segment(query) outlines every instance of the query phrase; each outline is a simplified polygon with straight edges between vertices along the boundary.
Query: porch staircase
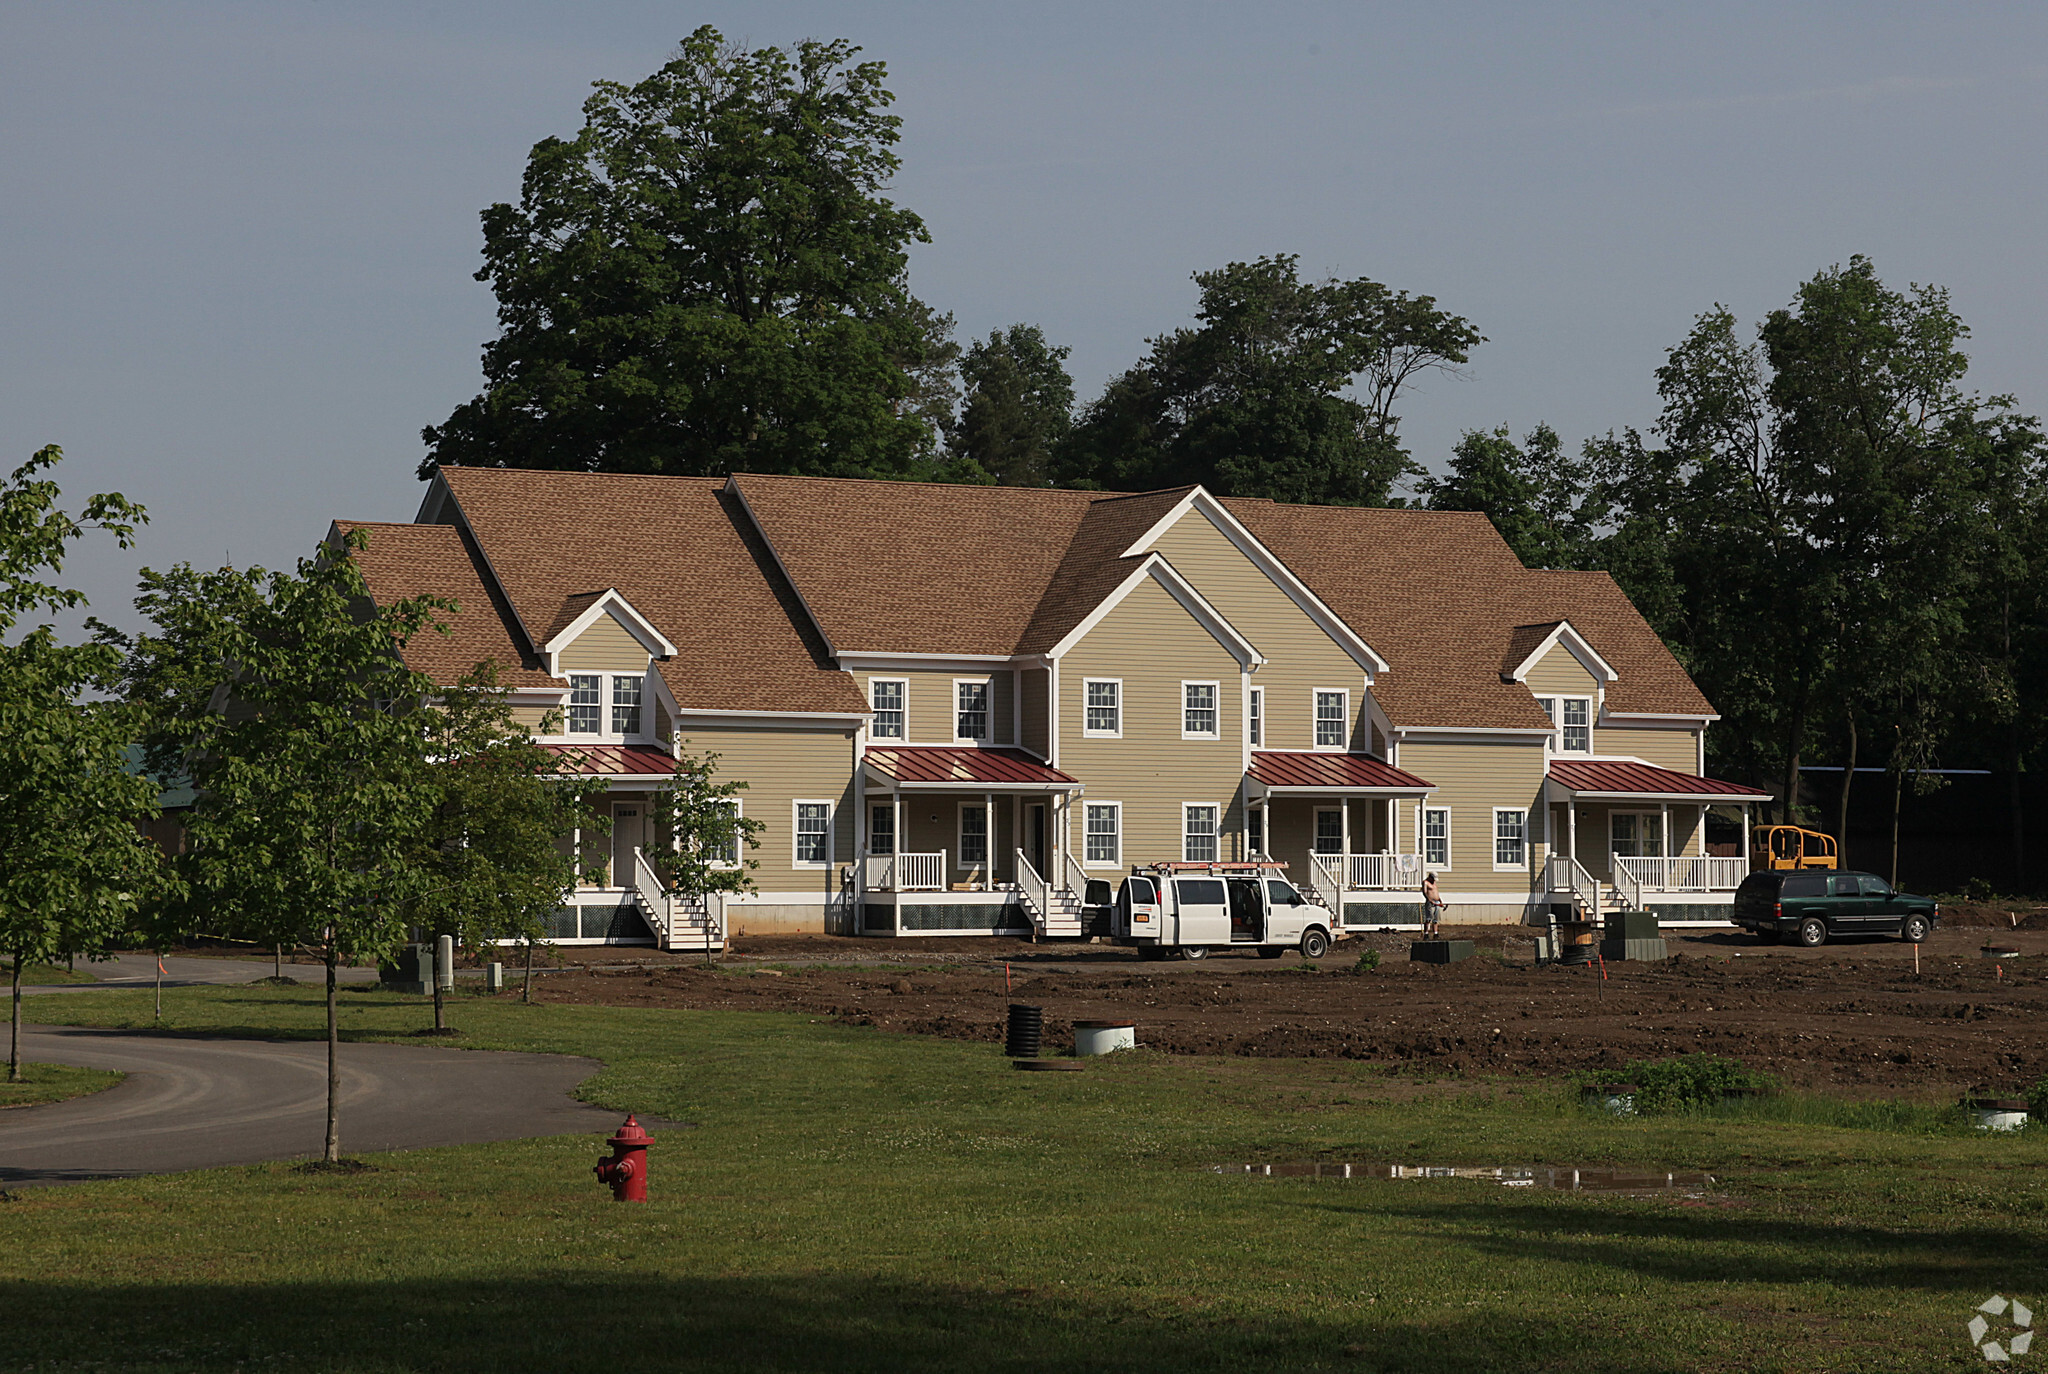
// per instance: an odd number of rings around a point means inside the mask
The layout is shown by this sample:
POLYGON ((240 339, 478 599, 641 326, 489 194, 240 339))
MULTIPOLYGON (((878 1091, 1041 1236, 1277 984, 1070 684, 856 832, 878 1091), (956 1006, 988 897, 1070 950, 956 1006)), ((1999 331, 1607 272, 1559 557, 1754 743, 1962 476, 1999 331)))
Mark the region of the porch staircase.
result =
POLYGON ((705 896, 668 894, 642 851, 635 847, 633 896, 644 920, 654 934, 658 949, 689 952, 725 949, 724 894, 716 893, 705 896))
POLYGON ((1035 938, 1080 938, 1083 930, 1081 918, 1085 888, 1085 877, 1069 855, 1066 860, 1066 885, 1057 888, 1039 874, 1020 847, 1015 853, 1021 903, 1032 922, 1035 938))

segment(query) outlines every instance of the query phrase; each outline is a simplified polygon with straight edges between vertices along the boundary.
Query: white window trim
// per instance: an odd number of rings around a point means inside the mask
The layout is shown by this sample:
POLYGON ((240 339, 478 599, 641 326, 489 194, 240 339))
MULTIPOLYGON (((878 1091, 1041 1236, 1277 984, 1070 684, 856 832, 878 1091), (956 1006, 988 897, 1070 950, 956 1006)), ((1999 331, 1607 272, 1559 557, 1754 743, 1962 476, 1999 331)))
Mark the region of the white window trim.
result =
POLYGON ((994 742, 994 709, 995 705, 994 676, 981 677, 958 677, 952 679, 951 699, 949 703, 950 719, 949 729, 953 743, 957 746, 992 746, 994 742), (960 699, 959 688, 963 685, 979 685, 985 690, 985 735, 979 738, 959 735, 960 699))
POLYGON ((1556 755, 1590 759, 1595 753, 1594 731, 1598 708, 1598 699, 1592 696, 1560 695, 1554 699, 1558 702, 1554 741, 1556 755), (1584 702, 1587 709, 1586 729, 1587 733, 1587 748, 1583 750, 1566 750, 1563 743, 1565 730, 1564 713, 1565 704, 1572 701, 1584 702))
POLYGON ((567 742, 601 744, 649 744, 659 742, 654 728, 655 708, 660 698, 651 670, 641 673, 575 669, 563 672, 562 719, 558 734, 542 738, 567 742), (591 732, 570 732, 569 724, 574 677, 592 677, 597 680, 599 700, 597 706, 599 730, 591 732), (638 706, 640 728, 635 732, 623 733, 612 730, 616 699, 615 684, 620 679, 640 682, 641 694, 638 706))
POLYGON ((796 870, 820 870, 832 867, 836 850, 836 804, 833 799, 817 798, 792 798, 790 815, 792 826, 791 841, 792 868, 796 870), (798 857, 798 845, 801 835, 798 826, 799 807, 805 805, 821 805, 826 808, 825 859, 821 861, 805 860, 798 857))
POLYGON ((1309 852, 1313 855, 1321 854, 1325 857, 1333 857, 1342 854, 1344 821, 1343 806, 1317 806, 1312 808, 1309 838, 1309 852), (1339 851, 1320 851, 1315 846, 1320 834, 1320 817, 1326 814, 1336 816, 1338 820, 1339 851))
POLYGON ((1350 705, 1351 692, 1348 688, 1317 687, 1312 689, 1311 701, 1310 737, 1312 749, 1327 752, 1345 752, 1349 748, 1352 720, 1350 705), (1343 701, 1343 738, 1338 744, 1330 745, 1317 742, 1317 702, 1321 695, 1340 695, 1343 701))
POLYGON ((1181 739, 1204 741, 1221 740, 1222 697, 1219 680, 1182 680, 1180 690, 1181 698, 1180 709, 1181 739), (1188 687, 1210 687, 1212 694, 1213 708, 1216 719, 1216 729, 1211 732, 1191 732, 1187 730, 1188 687))
POLYGON ((953 829, 954 851, 953 868, 960 873, 993 868, 995 852, 995 819, 988 804, 983 801, 963 801, 957 803, 955 824, 953 829), (988 833, 984 836, 985 858, 974 863, 966 860, 962 846, 964 839, 964 817, 971 812, 986 815, 988 819, 988 833))
POLYGON ((1419 861, 1425 871, 1450 872, 1453 867, 1454 852, 1453 843, 1454 838, 1452 810, 1449 806, 1424 806, 1419 808, 1416 820, 1416 850, 1419 861), (1427 819, 1430 813, 1441 813, 1444 818, 1444 835, 1445 857, 1441 862, 1432 862, 1427 857, 1427 819))
POLYGON ((869 732, 870 739, 888 740, 893 744, 906 744, 911 740, 909 701, 910 680, 905 677, 874 676, 868 679, 868 696, 870 712, 874 710, 875 688, 878 684, 893 683, 901 686, 903 733, 899 736, 881 736, 874 733, 871 725, 869 732))
POLYGON ((1181 830, 1183 853, 1183 862, 1219 862, 1223 861, 1222 837, 1223 808, 1213 803, 1184 803, 1182 805, 1182 825, 1181 830), (1189 812, 1194 809, 1204 809, 1214 812, 1213 828, 1210 835, 1215 852, 1214 860, 1194 860, 1188 854, 1189 812))
POLYGON ((1081 709, 1082 737, 1094 739, 1121 739, 1123 735, 1122 728, 1125 702, 1122 678, 1090 677, 1082 679, 1081 709), (1111 732, 1088 728, 1088 687, 1097 684, 1115 684, 1117 695, 1116 718, 1118 727, 1111 732))
MULTIPOLYGON (((708 866, 719 870, 732 871, 740 869, 743 865, 746 846, 744 833, 736 827, 732 840, 733 857, 730 861, 715 859, 708 861, 708 866)), ((736 822, 744 818, 743 803, 739 797, 714 799, 714 804, 725 805, 731 808, 736 822)))
POLYGON ((1250 748, 1261 749, 1267 748, 1264 742, 1265 727, 1264 687, 1250 687, 1247 705, 1246 735, 1250 748))
POLYGON ((1608 811, 1606 842, 1610 862, 1614 857, 1671 857, 1671 847, 1670 836, 1664 832, 1664 814, 1662 810, 1633 809, 1624 807, 1608 811), (1623 815, 1633 816, 1638 821, 1637 854, 1630 856, 1620 856, 1614 848, 1613 823, 1614 818, 1623 815), (1641 855, 1642 833, 1641 822, 1646 820, 1657 822, 1660 834, 1660 853, 1655 856, 1641 855))
POLYGON ((1122 848, 1123 836, 1122 802, 1087 799, 1081 799, 1082 814, 1081 818, 1080 857, 1083 868, 1119 870, 1122 866, 1122 848), (1116 811, 1116 854, 1113 860, 1091 860, 1088 856, 1088 841, 1087 818, 1088 808, 1107 807, 1116 811))
POLYGON ((1492 812, 1494 817, 1492 834, 1493 852, 1493 869, 1497 872, 1521 872, 1527 869, 1533 843, 1531 833, 1533 812, 1529 809, 1510 807, 1493 807, 1492 812), (1522 861, 1505 865, 1499 859, 1499 817, 1504 814, 1514 814, 1522 816, 1522 861))

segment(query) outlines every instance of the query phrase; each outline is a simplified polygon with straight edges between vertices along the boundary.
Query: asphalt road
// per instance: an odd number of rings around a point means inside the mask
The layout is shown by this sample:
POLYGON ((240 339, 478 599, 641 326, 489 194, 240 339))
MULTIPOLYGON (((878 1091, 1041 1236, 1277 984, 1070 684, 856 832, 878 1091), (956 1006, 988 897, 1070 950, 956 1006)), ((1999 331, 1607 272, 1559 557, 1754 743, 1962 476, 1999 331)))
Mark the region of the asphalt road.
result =
MULTIPOLYGON (((78 1028, 28 1026, 23 1035, 24 1059, 124 1071, 129 1076, 113 1089, 61 1103, 0 1111, 0 1189, 319 1156, 325 1129, 326 1047, 324 1041, 256 1041, 182 1034, 146 1034, 78 1028)), ((610 1133, 622 1116, 573 1101, 568 1092, 601 1067, 587 1058, 344 1042, 339 1055, 342 1080, 340 1135, 345 1154, 589 1132, 610 1133)))

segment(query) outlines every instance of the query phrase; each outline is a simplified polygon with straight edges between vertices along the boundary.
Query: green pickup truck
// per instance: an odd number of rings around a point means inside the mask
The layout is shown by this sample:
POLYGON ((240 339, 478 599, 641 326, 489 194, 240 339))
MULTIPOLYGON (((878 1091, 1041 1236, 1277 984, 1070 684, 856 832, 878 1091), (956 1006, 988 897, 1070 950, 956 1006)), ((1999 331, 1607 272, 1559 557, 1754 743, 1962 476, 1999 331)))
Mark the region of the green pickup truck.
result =
POLYGON ((1733 922, 1767 940, 1792 939, 1803 946, 1820 946, 1831 936, 1857 934, 1891 934, 1913 943, 1923 942, 1939 922, 1939 905, 1931 898, 1895 891, 1881 876, 1855 871, 1834 872, 1803 870, 1753 872, 1740 884, 1733 902, 1733 922))

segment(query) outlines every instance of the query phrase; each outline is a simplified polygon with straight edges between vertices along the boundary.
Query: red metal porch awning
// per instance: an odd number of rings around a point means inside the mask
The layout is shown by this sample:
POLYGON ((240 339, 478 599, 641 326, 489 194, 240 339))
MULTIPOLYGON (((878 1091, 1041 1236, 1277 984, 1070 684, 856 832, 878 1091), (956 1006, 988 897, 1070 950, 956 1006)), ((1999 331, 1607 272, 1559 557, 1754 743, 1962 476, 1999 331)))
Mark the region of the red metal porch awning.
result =
POLYGON ((1767 799, 1773 794, 1761 789, 1632 761, 1552 761, 1547 772, 1550 779, 1576 796, 1599 799, 1667 800, 1689 803, 1752 802, 1767 799))
POLYGON ((1312 751, 1253 751, 1247 777, 1264 791, 1291 791, 1365 792, 1419 794, 1431 791, 1433 783, 1370 756, 1312 751))
POLYGON ((1058 791, 1077 789, 1082 785, 1077 779, 1047 765, 1020 749, 924 746, 870 747, 866 755, 866 766, 884 786, 917 787, 959 787, 964 789, 1058 791))
POLYGON ((558 756, 560 776, 666 777, 676 773, 676 761, 665 750, 650 746, 603 744, 544 744, 539 746, 558 756))

